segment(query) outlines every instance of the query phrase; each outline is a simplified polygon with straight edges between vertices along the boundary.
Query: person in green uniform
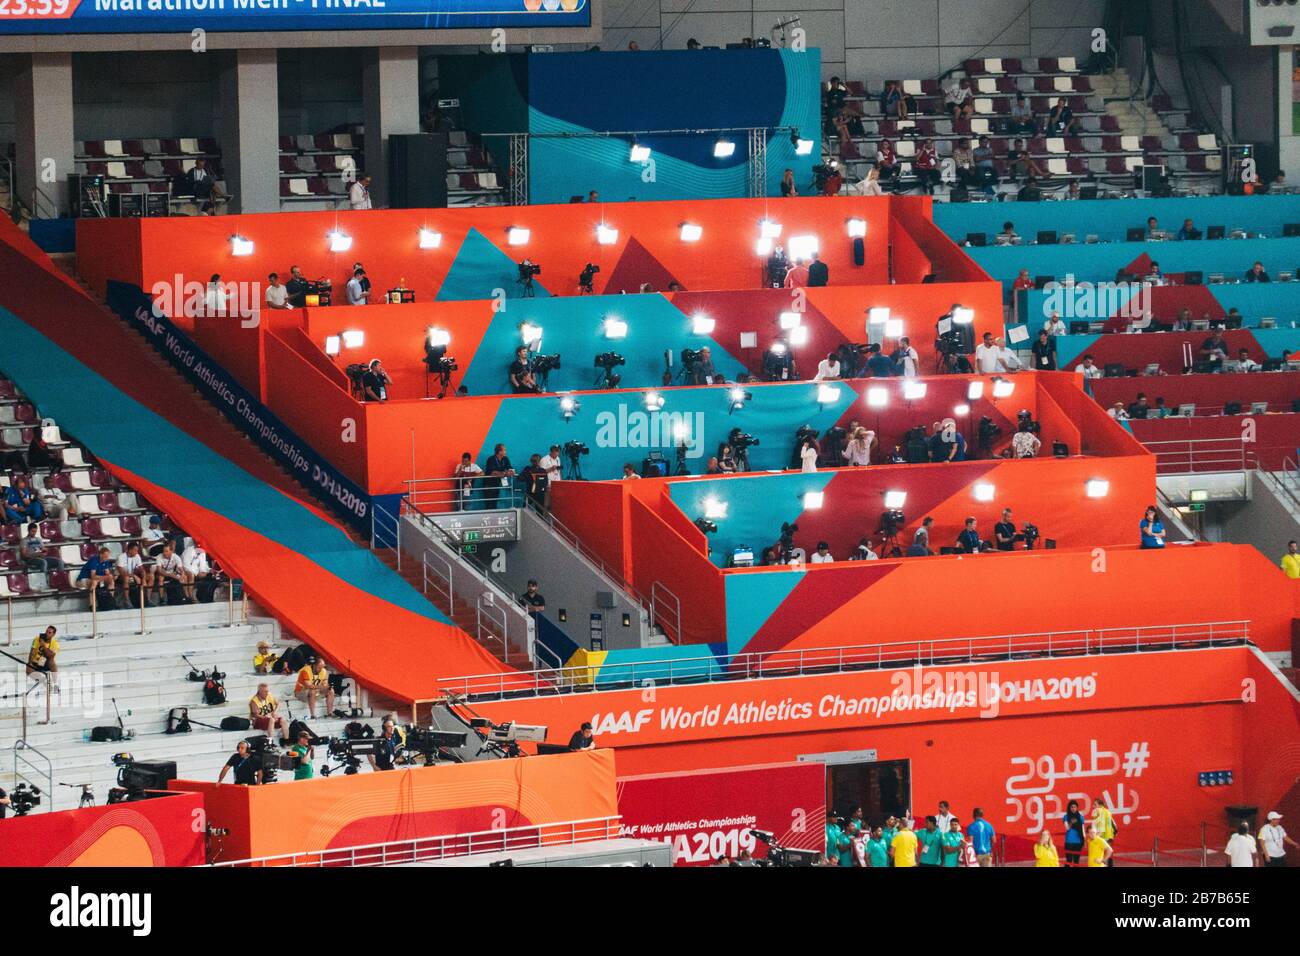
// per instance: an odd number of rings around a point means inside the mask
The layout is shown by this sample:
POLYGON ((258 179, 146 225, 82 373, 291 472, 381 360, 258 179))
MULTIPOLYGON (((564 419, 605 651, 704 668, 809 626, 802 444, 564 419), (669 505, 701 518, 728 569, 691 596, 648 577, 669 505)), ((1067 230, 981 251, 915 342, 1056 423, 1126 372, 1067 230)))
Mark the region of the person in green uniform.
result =
POLYGON ((839 865, 842 844, 849 842, 845 839, 841 824, 842 820, 836 813, 828 816, 826 827, 826 844, 825 857, 827 865, 839 865))
POLYGON ((311 761, 314 756, 314 750, 310 743, 310 735, 305 731, 300 731, 296 743, 288 749, 290 754, 297 759, 294 771, 294 780, 313 779, 314 771, 311 761))
POLYGON ((919 846, 919 866, 924 867, 938 867, 942 865, 942 834, 938 831, 937 818, 932 815, 925 818, 925 828, 917 834, 919 846))
MULTIPOLYGON (((889 866, 889 842, 885 837, 883 828, 878 825, 872 829, 870 836, 866 842, 866 856, 869 866, 873 868, 889 866)), ((893 840, 891 835, 889 840, 893 840)))
POLYGON ((960 865, 963 846, 963 835, 958 820, 954 818, 950 821, 949 830, 941 835, 943 857, 941 866, 955 868, 960 865))

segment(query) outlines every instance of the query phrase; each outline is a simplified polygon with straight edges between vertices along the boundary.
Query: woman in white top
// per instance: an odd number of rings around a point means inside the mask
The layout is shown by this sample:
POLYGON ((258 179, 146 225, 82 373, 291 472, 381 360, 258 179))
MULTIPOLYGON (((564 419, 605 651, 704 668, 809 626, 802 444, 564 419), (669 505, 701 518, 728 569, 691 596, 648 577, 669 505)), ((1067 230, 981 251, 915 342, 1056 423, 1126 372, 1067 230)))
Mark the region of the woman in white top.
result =
POLYGON ((855 191, 860 195, 867 196, 879 196, 884 195, 884 190, 880 183, 880 169, 878 164, 873 164, 869 169, 866 177, 855 191))
POLYGON ((817 463, 818 451, 816 443, 811 439, 806 439, 800 453, 801 465, 801 471, 805 473, 817 472, 817 463))
POLYGON ((846 446, 845 452, 847 461, 850 466, 866 466, 870 464, 871 448, 875 441, 875 433, 859 426, 854 432, 852 437, 846 446))

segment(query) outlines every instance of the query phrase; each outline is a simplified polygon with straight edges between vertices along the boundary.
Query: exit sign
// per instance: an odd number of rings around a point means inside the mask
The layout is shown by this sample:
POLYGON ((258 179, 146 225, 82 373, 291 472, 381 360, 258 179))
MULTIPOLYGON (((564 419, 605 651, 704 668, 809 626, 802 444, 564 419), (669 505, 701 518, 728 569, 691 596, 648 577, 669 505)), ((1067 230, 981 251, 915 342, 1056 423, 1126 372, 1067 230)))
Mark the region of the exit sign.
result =
POLYGON ((1206 506, 1204 502, 1196 502, 1188 504, 1188 511, 1194 513, 1204 512, 1206 506))

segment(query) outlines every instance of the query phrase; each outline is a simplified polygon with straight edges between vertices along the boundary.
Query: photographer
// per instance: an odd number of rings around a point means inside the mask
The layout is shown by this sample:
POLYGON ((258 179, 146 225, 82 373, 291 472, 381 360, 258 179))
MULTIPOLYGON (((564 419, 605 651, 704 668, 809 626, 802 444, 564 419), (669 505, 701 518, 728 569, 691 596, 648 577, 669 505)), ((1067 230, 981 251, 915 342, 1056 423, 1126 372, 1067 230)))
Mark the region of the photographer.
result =
POLYGON ((1034 432, 1032 421, 1022 420, 1017 431, 1012 439, 1012 450, 1015 458, 1032 458, 1036 456, 1041 447, 1041 441, 1034 432))
POLYGON ((314 770, 311 762, 314 758, 314 750, 310 742, 310 733, 302 729, 298 734, 296 743, 288 749, 294 761, 294 780, 312 779, 314 775, 314 770))
POLYGON ((218 777, 217 784, 221 785, 233 767, 234 775, 234 783, 238 785, 253 786, 262 784, 262 772, 260 760, 253 755, 250 744, 245 740, 241 740, 237 745, 236 751, 223 766, 218 777))
POLYGON ((995 546, 998 551, 1013 552, 1016 538, 1016 529, 1012 517, 1012 512, 1010 508, 1005 508, 1002 513, 1002 520, 995 524, 994 534, 995 546))
POLYGON ((56 637, 57 629, 54 625, 50 625, 33 639, 26 666, 26 672, 28 676, 38 673, 42 673, 57 676, 58 668, 56 659, 59 651, 59 643, 56 637))
POLYGON ((387 387, 392 384, 391 378, 383 367, 381 361, 376 358, 371 361, 361 379, 363 394, 363 400, 383 402, 387 400, 387 387))
POLYGON ((536 385, 532 371, 528 348, 523 346, 516 349, 514 362, 509 367, 509 380, 513 394, 535 394, 540 392, 540 388, 536 385))
POLYGON ((330 686, 329 673, 323 661, 312 656, 297 675, 294 691, 295 698, 307 704, 310 719, 315 719, 317 698, 324 694, 327 715, 334 710, 334 691, 330 686))
POLYGON ((403 739, 397 735, 395 721, 390 717, 383 720, 381 734, 376 740, 376 748, 373 754, 367 755, 372 771, 378 771, 395 770, 394 762, 398 754, 403 748, 403 739))
POLYGON ((716 371, 711 359, 711 352, 709 347, 705 346, 699 350, 698 357, 694 363, 693 374, 693 383, 697 385, 713 384, 717 376, 716 371))
POLYGON ((256 694, 249 698, 249 718, 254 729, 265 732, 269 739, 278 729, 281 739, 287 740, 288 732, 288 720, 278 713, 278 701, 270 692, 268 683, 259 683, 256 694))
POLYGON ((982 542, 976 528, 976 518, 968 517, 965 521, 963 530, 959 534, 956 541, 957 548, 967 554, 977 553, 981 550, 982 542))

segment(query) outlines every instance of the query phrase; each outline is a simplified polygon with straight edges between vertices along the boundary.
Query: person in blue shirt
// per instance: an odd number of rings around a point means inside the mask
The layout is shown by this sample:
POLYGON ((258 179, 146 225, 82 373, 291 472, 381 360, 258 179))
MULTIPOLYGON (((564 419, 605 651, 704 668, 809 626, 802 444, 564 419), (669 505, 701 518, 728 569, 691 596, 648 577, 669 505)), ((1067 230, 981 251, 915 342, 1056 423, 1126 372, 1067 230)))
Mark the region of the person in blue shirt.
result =
POLYGON ((965 521, 965 525, 963 531, 959 533, 957 540, 957 547, 967 554, 972 554, 980 551, 982 542, 976 529, 976 518, 968 517, 965 521))
POLYGON ((972 821, 968 828, 968 835, 971 839, 979 865, 983 867, 992 867, 992 845, 995 834, 994 827, 985 819, 981 808, 976 807, 972 812, 972 821))
POLYGON ((104 606, 106 610, 116 607, 115 590, 117 578, 115 574, 115 565, 111 559, 109 549, 102 545, 95 554, 82 566, 75 583, 77 588, 86 590, 94 603, 93 595, 97 587, 104 587, 108 594, 108 601, 104 606))
POLYGON ((5 523, 24 524, 44 519, 44 511, 41 502, 29 485, 26 476, 16 476, 5 494, 5 523))
POLYGON ((871 345, 872 353, 866 363, 866 367, 872 377, 891 377, 898 375, 898 369, 893 360, 883 353, 877 345, 871 345))
POLYGON ((917 833, 919 854, 919 866, 924 867, 938 867, 942 865, 943 849, 943 842, 942 835, 938 829, 936 816, 927 816, 925 820, 925 828, 917 833))
POLYGON ((1165 545, 1165 530, 1162 523, 1158 518, 1155 506, 1149 506, 1146 510, 1144 517, 1140 523, 1141 549, 1162 549, 1165 545))

